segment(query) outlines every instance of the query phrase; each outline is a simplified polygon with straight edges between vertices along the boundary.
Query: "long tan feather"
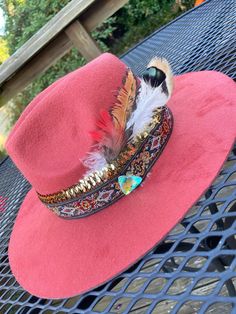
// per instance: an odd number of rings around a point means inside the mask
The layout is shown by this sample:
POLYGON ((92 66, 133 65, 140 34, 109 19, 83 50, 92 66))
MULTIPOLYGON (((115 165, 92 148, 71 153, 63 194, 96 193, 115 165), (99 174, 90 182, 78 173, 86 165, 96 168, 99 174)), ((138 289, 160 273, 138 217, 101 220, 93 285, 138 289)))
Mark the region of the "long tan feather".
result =
POLYGON ((130 116, 133 109, 136 93, 137 83, 135 78, 131 70, 128 70, 128 71, 124 84, 120 90, 117 97, 118 102, 114 105, 111 111, 111 115, 112 115, 115 128, 120 128, 124 130, 125 130, 126 126, 126 124, 130 116))
POLYGON ((105 111, 100 111, 100 118, 97 124, 99 130, 90 133, 94 140, 98 143, 105 158, 109 162, 115 159, 126 144, 128 138, 126 128, 127 122, 131 115, 134 109, 135 103, 135 99, 137 92, 137 84, 136 79, 130 70, 128 70, 125 77, 123 84, 116 97, 117 101, 116 102, 109 112, 105 111))

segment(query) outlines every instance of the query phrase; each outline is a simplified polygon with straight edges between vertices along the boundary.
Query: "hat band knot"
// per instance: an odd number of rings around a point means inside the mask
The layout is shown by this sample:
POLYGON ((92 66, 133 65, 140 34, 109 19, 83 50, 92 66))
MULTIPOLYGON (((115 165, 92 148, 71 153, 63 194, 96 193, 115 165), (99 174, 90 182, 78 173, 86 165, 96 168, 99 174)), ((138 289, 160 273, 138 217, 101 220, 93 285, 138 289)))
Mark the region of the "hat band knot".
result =
POLYGON ((69 219, 86 217, 95 213, 109 206, 134 190, 146 177, 162 152, 171 134, 173 126, 173 119, 171 111, 168 107, 164 106, 157 110, 156 114, 153 118, 153 129, 148 133, 142 134, 138 148, 134 146, 130 145, 121 153, 115 165, 111 164, 103 170, 103 173, 95 172, 86 179, 82 180, 77 184, 67 189, 54 194, 46 195, 42 195, 38 193, 39 198, 46 206, 60 217, 69 219))

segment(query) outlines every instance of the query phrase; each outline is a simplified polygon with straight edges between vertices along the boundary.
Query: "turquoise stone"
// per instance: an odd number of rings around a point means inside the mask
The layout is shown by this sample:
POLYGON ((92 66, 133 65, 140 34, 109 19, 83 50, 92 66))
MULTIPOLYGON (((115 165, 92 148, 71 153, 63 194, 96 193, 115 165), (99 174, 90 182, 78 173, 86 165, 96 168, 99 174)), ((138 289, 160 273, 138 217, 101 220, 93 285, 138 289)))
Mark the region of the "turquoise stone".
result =
POLYGON ((142 182, 142 178, 138 176, 128 175, 123 175, 118 177, 118 181, 120 188, 125 195, 127 195, 131 192, 142 182))

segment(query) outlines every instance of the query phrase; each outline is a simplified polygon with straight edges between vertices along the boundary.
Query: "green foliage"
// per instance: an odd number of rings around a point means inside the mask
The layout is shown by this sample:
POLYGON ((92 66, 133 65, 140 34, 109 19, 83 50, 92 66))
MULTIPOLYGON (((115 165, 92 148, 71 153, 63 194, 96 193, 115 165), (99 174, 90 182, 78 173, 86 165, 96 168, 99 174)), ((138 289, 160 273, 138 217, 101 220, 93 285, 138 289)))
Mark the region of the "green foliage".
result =
POLYGON ((0 161, 6 156, 6 152, 3 150, 2 152, 0 149, 0 161))
POLYGON ((116 26, 119 33, 112 46, 111 51, 116 54, 120 54, 126 51, 141 40, 162 26, 166 24, 178 16, 185 11, 193 7, 194 3, 194 0, 181 0, 181 6, 174 0, 158 0, 160 1, 152 0, 130 0, 118 13, 116 26))
POLYGON ((9 52, 7 44, 7 42, 1 35, 0 37, 0 64, 2 64, 9 56, 9 52))
POLYGON ((4 12, 6 16, 6 23, 5 27, 9 50, 11 55, 13 53, 20 47, 38 30, 46 23, 67 4, 71 0, 38 0, 34 1, 30 0, 0 0, 0 5, 4 12))

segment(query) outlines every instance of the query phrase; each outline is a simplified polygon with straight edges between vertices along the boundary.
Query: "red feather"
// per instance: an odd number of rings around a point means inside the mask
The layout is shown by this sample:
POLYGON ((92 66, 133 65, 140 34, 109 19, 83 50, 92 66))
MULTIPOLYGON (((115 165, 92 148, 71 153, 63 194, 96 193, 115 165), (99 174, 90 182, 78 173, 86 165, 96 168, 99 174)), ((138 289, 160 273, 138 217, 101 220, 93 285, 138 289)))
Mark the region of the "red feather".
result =
POLYGON ((117 103, 111 108, 110 112, 104 110, 100 111, 100 118, 97 123, 98 130, 90 133, 92 137, 98 144, 103 153, 106 160, 110 162, 116 158, 126 143, 126 124, 132 112, 135 99, 136 91, 136 81, 130 69, 127 73, 125 81, 117 96, 117 103))
POLYGON ((104 141, 107 139, 107 136, 112 133, 113 129, 113 123, 111 115, 107 111, 103 110, 101 110, 100 113, 100 120, 95 124, 98 126, 99 130, 90 132, 90 134, 94 140, 102 145, 105 145, 104 141))

